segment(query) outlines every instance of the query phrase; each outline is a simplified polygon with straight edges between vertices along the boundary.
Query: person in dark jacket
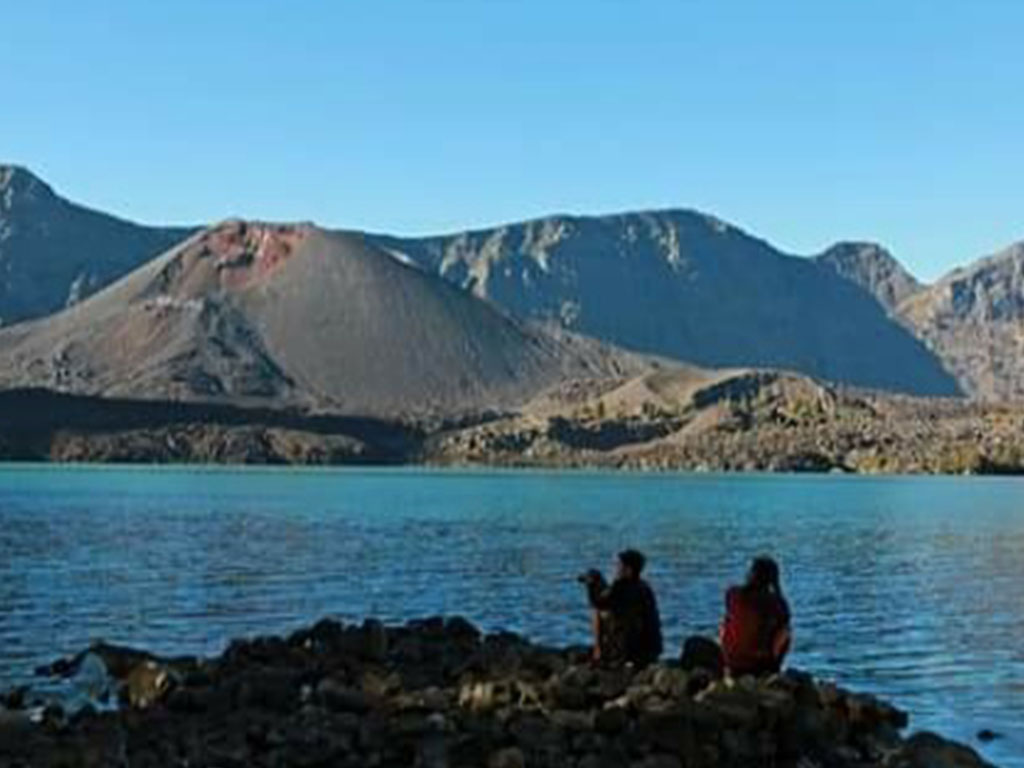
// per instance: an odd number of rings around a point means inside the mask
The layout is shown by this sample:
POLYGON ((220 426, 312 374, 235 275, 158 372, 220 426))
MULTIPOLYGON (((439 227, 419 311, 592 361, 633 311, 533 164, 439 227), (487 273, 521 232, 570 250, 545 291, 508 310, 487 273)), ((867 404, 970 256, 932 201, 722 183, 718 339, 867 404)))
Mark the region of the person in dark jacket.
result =
POLYGON ((753 560, 745 584, 732 587, 727 591, 725 601, 725 616, 720 629, 720 639, 726 668, 732 676, 752 675, 759 676, 778 672, 791 645, 790 610, 781 589, 779 566, 771 557, 758 557, 753 560))
POLYGON ((590 604, 594 610, 593 625, 595 640, 594 661, 609 665, 631 664, 641 667, 656 661, 662 652, 662 640, 660 618, 654 592, 646 581, 640 578, 646 563, 644 555, 636 550, 626 550, 618 554, 618 566, 615 580, 609 586, 599 571, 591 570, 579 579, 586 585, 590 604))

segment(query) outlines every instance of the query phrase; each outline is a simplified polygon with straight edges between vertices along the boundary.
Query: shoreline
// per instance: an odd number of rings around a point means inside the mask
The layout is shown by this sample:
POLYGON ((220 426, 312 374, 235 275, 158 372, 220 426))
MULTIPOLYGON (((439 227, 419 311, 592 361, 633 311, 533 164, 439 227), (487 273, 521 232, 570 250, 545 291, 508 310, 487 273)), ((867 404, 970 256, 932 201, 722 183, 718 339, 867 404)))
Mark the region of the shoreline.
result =
POLYGON ((414 766, 430 768, 557 766, 666 768, 759 765, 854 768, 949 765, 964 768, 990 768, 974 749, 929 733, 905 735, 909 715, 873 696, 851 692, 792 669, 765 679, 715 680, 705 670, 685 670, 666 660, 640 671, 596 668, 587 662, 587 648, 539 646, 510 631, 484 635, 465 619, 436 617, 387 626, 371 618, 357 625, 326 619, 282 637, 268 636, 232 641, 220 656, 163 658, 138 650, 101 644, 40 670, 60 678, 66 689, 92 699, 73 714, 52 705, 32 710, 32 692, 8 692, 0 717, 0 762, 6 765, 145 766, 414 766))
POLYGON ((812 384, 771 378, 757 381, 759 394, 719 392, 714 399, 659 409, 646 400, 633 410, 566 404, 519 413, 483 413, 445 418, 324 414, 243 404, 114 399, 37 390, 0 391, 0 460, 28 462, 302 466, 375 466, 713 472, 886 475, 1024 475, 1024 405, 998 405, 861 395, 812 384))
POLYGON ((867 471, 779 468, 718 468, 666 465, 615 465, 602 462, 582 462, 560 463, 499 461, 494 463, 417 461, 401 462, 340 462, 332 463, 306 462, 286 463, 275 461, 261 462, 206 460, 187 461, 177 460, 154 461, 151 457, 104 459, 83 459, 11 458, 0 455, 0 470, 90 470, 232 472, 368 472, 476 474, 510 474, 525 473, 652 477, 677 475, 714 478, 789 478, 800 477, 824 479, 951 479, 1014 479, 1024 477, 1024 467, 1010 471, 941 472, 901 470, 867 471))

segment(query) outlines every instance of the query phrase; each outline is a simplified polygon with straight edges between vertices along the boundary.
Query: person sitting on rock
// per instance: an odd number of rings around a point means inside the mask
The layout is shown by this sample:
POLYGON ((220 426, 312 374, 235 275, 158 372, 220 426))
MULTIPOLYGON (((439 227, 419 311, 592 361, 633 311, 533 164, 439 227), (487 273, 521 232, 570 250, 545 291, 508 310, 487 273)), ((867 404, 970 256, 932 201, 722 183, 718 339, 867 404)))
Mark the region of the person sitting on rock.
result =
POLYGON ((593 624, 595 643, 593 656, 596 662, 609 665, 632 664, 640 668, 657 660, 662 651, 662 640, 660 618, 654 592, 641 575, 645 565, 645 556, 638 551, 630 549, 619 553, 616 579, 609 586, 599 571, 591 570, 579 578, 587 587, 590 605, 594 609, 593 624))
POLYGON ((779 565, 771 557, 758 557, 752 561, 745 585, 732 587, 726 592, 725 602, 726 614, 720 628, 720 639, 726 668, 733 677, 748 675, 760 676, 778 672, 791 645, 790 610, 781 590, 779 565))

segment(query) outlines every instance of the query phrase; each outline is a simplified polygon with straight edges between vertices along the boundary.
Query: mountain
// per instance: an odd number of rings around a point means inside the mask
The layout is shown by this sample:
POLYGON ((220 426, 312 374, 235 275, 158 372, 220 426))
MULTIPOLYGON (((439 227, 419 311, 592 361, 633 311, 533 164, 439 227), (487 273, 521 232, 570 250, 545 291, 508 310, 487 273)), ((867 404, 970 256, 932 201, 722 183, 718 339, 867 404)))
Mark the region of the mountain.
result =
POLYGON ((996 254, 954 271, 927 288, 907 298, 898 308, 899 314, 944 361, 950 371, 954 373, 968 394, 982 399, 995 400, 1024 397, 1024 243, 1018 243, 996 254))
POLYGON ((0 326, 52 313, 82 299, 185 238, 193 230, 177 227, 144 227, 73 204, 57 196, 48 185, 28 171, 18 166, 0 165, 0 326))
POLYGON ((512 320, 490 305, 374 247, 360 235, 325 231, 308 224, 286 225, 228 221, 196 235, 88 299, 53 316, 0 330, 0 387, 34 386, 83 395, 303 407, 339 413, 380 414, 450 414, 512 406, 565 379, 618 375, 645 367, 637 358, 567 334, 547 332, 512 320))
POLYGON ((834 245, 814 259, 818 262, 833 269, 836 273, 872 294, 887 311, 892 312, 909 297, 920 291, 923 287, 896 259, 889 251, 874 243, 856 242, 842 242, 834 245))
MULTIPOLYGON (((871 243, 841 242, 812 258, 792 256, 713 217, 684 209, 592 217, 559 216, 458 234, 416 238, 371 234, 317 233, 362 245, 440 276, 524 322, 535 321, 624 347, 712 367, 784 368, 837 382, 925 395, 967 394, 989 399, 1024 396, 1021 347, 1024 286, 1020 280, 1021 244, 951 274, 932 285, 920 285, 885 248, 871 243)), ((41 317, 79 302, 184 240, 196 229, 139 226, 63 200, 45 182, 18 166, 0 166, 0 326, 41 317)), ((215 343, 197 343, 189 354, 204 361, 186 375, 175 361, 175 386, 168 385, 158 364, 152 381, 159 391, 251 396, 334 402, 329 385, 296 389, 277 361, 294 354, 283 347, 270 356, 251 338, 237 301, 206 300, 191 329, 174 343, 199 335, 202 327, 239 356, 224 360, 215 343)), ((143 392, 146 372, 131 368, 132 380, 104 382, 115 390, 143 392)), ((62 386, 87 386, 63 379, 86 374, 50 363, 45 376, 62 386)), ((546 342, 597 350, 574 336, 543 333, 546 342)), ((26 370, 3 373, 3 380, 26 380, 26 370)), ((182 323, 160 333, 184 333, 182 323)), ((299 333, 289 344, 304 346, 299 333)))
POLYGON ((738 366, 790 369, 825 379, 863 386, 929 395, 954 395, 960 390, 937 357, 899 323, 889 317, 884 303, 912 288, 879 253, 865 262, 863 247, 855 246, 863 266, 853 270, 845 246, 819 260, 790 256, 718 219, 692 211, 671 210, 595 217, 561 216, 449 236, 420 238, 370 236, 371 241, 524 318, 554 322, 567 329, 630 348, 716 368, 738 366))

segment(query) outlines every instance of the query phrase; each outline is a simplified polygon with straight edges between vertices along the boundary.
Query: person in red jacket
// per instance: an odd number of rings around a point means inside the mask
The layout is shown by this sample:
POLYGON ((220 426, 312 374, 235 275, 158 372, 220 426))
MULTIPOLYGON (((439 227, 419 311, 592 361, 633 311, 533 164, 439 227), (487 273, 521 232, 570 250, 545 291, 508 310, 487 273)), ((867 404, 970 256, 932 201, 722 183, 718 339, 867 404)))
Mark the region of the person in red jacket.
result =
POLYGON ((771 557, 759 557, 753 560, 744 585, 731 587, 726 593, 725 604, 726 614, 720 629, 720 639, 726 668, 732 676, 753 675, 758 676, 778 672, 791 644, 790 610, 781 590, 779 566, 771 557))

